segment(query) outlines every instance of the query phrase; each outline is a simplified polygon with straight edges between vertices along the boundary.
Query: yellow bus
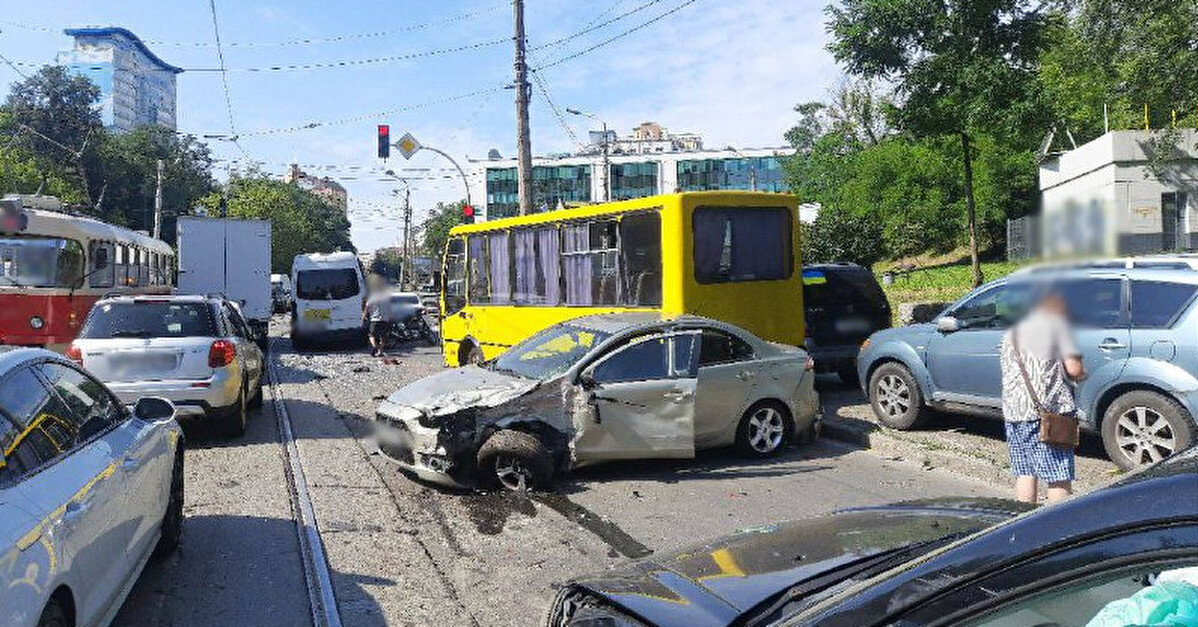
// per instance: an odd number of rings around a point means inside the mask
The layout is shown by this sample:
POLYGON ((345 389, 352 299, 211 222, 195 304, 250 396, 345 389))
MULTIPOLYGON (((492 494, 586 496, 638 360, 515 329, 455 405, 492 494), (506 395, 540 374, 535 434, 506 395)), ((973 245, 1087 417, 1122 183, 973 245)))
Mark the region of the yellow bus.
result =
POLYGON ((553 324, 579 316, 620 311, 659 311, 665 314, 697 314, 739 325, 766 340, 802 346, 804 331, 797 201, 793 196, 773 193, 721 191, 676 193, 462 225, 451 229, 444 256, 441 295, 441 338, 445 364, 454 366, 492 359, 516 343, 553 324))

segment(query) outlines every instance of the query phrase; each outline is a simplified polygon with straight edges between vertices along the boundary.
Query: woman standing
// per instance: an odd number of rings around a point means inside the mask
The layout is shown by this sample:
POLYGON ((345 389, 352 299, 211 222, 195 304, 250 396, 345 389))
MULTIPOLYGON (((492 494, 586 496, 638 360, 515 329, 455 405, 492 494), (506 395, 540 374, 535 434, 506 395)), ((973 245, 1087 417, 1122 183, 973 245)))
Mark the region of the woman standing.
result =
POLYGON ((1024 318, 1004 336, 1001 348, 1001 363, 1003 394, 1003 412, 1009 449, 1011 473, 1015 478, 1016 499, 1029 503, 1037 503, 1039 481, 1047 482, 1047 500, 1051 505, 1071 494, 1076 471, 1073 446, 1052 444, 1042 440, 1042 413, 1051 413, 1060 416, 1077 415, 1073 391, 1067 380, 1080 381, 1086 376, 1068 318, 1065 300, 1058 292, 1048 291, 1024 318))

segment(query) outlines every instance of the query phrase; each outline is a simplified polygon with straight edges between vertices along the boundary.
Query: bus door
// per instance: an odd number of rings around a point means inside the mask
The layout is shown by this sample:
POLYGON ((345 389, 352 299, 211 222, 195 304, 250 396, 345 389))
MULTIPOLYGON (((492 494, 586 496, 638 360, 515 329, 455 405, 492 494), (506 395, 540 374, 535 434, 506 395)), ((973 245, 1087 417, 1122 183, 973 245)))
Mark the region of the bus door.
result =
POLYGON ((445 363, 456 364, 459 344, 468 334, 466 320, 466 253, 464 237, 454 237, 448 240, 443 266, 440 311, 440 332, 442 339, 445 363))

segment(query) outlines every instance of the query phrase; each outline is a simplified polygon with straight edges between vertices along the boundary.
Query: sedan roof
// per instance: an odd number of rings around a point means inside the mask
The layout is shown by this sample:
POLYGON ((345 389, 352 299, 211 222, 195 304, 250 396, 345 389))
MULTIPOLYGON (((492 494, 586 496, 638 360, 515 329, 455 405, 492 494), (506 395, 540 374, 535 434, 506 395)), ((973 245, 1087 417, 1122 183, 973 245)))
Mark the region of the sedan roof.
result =
POLYGON ((28 361, 39 358, 47 358, 59 361, 63 361, 62 356, 51 351, 39 348, 17 347, 8 347, 0 346, 0 376, 28 361))
POLYGON ((617 313, 597 314, 575 318, 564 322, 571 325, 612 334, 627 330, 659 326, 671 326, 688 323, 697 324, 701 323, 721 327, 727 327, 731 325, 713 319, 691 315, 674 315, 657 312, 621 312, 617 313))

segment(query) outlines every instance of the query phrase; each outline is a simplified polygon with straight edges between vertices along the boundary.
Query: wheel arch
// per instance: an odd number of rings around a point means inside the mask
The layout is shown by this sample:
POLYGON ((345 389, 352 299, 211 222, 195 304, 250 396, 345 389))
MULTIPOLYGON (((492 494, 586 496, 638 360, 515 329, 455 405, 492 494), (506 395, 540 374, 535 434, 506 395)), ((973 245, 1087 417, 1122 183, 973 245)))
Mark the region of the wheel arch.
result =
POLYGON ((78 624, 75 600, 73 592, 69 586, 65 584, 60 584, 51 594, 48 601, 53 600, 58 602, 66 615, 69 625, 73 626, 78 624))
POLYGON ((1137 391, 1148 391, 1158 393, 1179 403, 1190 415, 1190 419, 1194 421, 1194 414, 1183 398, 1154 382, 1142 381, 1121 381, 1102 392, 1095 401, 1092 424, 1095 431, 1100 431, 1106 412, 1117 399, 1130 392, 1137 391))
POLYGON ((894 363, 904 367, 910 372, 926 404, 931 397, 933 391, 930 374, 921 360, 912 361, 896 354, 886 354, 878 357, 869 363, 865 377, 861 383, 865 388, 867 399, 869 398, 868 386, 876 370, 886 364, 894 363))

